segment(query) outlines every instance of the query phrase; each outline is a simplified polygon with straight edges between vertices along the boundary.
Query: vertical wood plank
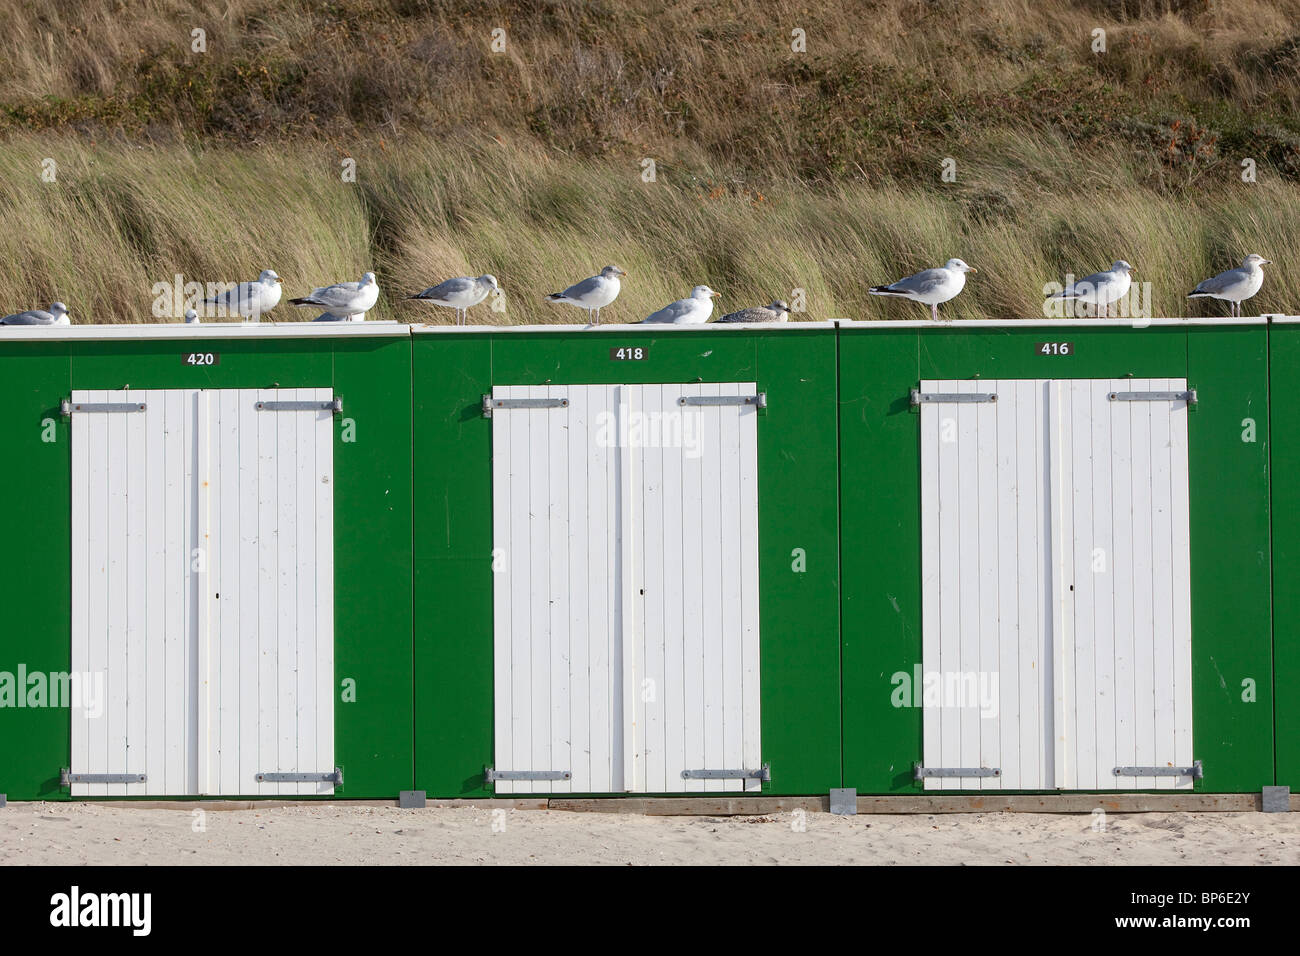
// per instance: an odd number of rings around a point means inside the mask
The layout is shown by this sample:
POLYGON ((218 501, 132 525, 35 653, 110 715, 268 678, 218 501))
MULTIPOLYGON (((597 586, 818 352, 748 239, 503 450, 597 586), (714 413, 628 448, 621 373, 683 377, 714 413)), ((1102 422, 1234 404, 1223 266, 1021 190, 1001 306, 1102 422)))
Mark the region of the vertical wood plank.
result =
MULTIPOLYGON (((941 653, 941 637, 944 621, 941 580, 943 515, 941 511, 940 478, 941 453, 940 444, 941 406, 928 403, 920 405, 920 488, 922 521, 921 556, 922 586, 922 662, 919 675, 923 681, 925 672, 938 667, 941 653)), ((942 760, 941 737, 941 709, 931 706, 922 706, 922 766, 940 766, 942 760)), ((937 781, 927 777, 923 783, 925 789, 937 789, 937 781)), ((938 383, 922 382, 920 388, 926 391, 936 390, 938 383)), ((919 698, 920 688, 912 687, 913 702, 919 698)), ((917 673, 914 668, 913 683, 917 673)))
MULTIPOLYGON (((334 496, 335 476, 334 463, 335 421, 332 412, 316 413, 314 425, 314 471, 315 615, 315 688, 314 701, 316 770, 331 771, 336 767, 335 740, 335 697, 336 693, 334 615, 335 590, 334 577, 334 496)), ((316 398, 322 402, 334 399, 333 388, 317 389, 316 398)), ((316 792, 334 794, 334 785, 318 785, 316 792)))
MULTIPOLYGON (((741 766, 748 769, 762 766, 759 590, 758 459, 758 411, 749 405, 734 409, 738 419, 740 450, 740 479, 737 500, 740 515, 739 562, 741 592, 740 625, 741 630, 742 742, 741 766)), ((755 394, 758 390, 756 382, 744 382, 737 387, 738 394, 755 394)), ((743 785, 746 791, 761 791, 761 781, 748 779, 743 785)))
MULTIPOLYGON (((1131 428, 1130 422, 1135 402, 1111 402, 1110 468, 1112 488, 1113 538, 1110 569, 1113 582, 1114 712, 1114 731, 1115 743, 1111 775, 1115 766, 1133 766, 1137 764, 1135 729, 1135 639, 1134 616, 1135 585, 1134 514, 1133 497, 1134 485, 1131 428)), ((1113 380, 1106 383, 1110 391, 1129 390, 1132 386, 1128 380, 1113 380)), ((1133 789, 1135 785, 1133 778, 1113 777, 1115 789, 1133 789)))

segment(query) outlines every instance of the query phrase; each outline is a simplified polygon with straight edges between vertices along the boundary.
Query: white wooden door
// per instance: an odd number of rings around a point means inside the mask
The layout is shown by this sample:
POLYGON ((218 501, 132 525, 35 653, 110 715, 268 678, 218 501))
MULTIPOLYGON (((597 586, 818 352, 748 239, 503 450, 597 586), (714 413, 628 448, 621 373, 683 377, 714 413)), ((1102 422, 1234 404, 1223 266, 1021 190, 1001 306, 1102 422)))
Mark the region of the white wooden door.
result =
POLYGON ((492 399, 566 401, 564 406, 499 408, 493 411, 495 772, 548 775, 552 779, 496 779, 498 793, 687 792, 759 789, 758 779, 684 777, 684 772, 760 768, 757 558, 757 412, 742 405, 681 405, 684 396, 732 397, 755 393, 752 382, 720 385, 584 385, 495 387, 492 399))
POLYGON ((144 783, 72 783, 72 795, 234 795, 331 793, 332 784, 317 782, 258 782, 258 773, 333 771, 333 415, 325 410, 258 410, 264 402, 326 403, 332 398, 330 389, 204 390, 77 391, 72 397, 72 668, 104 683, 103 714, 75 710, 72 715, 72 773, 145 775, 144 783), (144 405, 133 412, 95 410, 104 404, 144 405))
POLYGON ((1115 767, 1191 766, 1190 627, 1186 401, 1115 401, 1112 394, 1186 391, 1183 380, 980 380, 921 382, 921 409, 923 664, 923 766, 929 771, 998 770, 998 776, 926 776, 926 789, 1154 789, 1192 786, 1192 777, 1116 776, 1115 767), (963 394, 996 400, 956 401, 963 394))

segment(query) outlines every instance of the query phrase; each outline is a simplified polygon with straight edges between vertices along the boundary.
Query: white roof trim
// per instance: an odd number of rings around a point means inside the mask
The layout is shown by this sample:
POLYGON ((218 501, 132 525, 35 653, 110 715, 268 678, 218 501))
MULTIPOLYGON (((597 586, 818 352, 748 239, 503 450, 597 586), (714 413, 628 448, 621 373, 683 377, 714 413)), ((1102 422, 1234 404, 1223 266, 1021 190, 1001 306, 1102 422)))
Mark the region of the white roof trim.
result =
POLYGON ((365 322, 225 323, 172 323, 50 326, 0 326, 0 342, 19 340, 89 341, 94 340, 167 339, 182 340, 202 339, 275 338, 319 338, 365 336, 407 336, 409 327, 404 323, 384 321, 365 322))
POLYGON ((788 322, 758 323, 721 323, 717 322, 683 325, 664 323, 602 324, 598 326, 582 324, 555 324, 516 326, 482 325, 476 326, 434 325, 411 325, 411 334, 510 333, 563 332, 567 333, 580 332, 601 333, 612 332, 624 335, 631 333, 641 334, 684 333, 702 329, 727 331, 754 330, 834 329, 837 321, 802 322, 797 320, 788 322))
MULTIPOLYGON (((931 320, 883 321, 840 319, 835 321, 839 328, 873 329, 878 328, 922 328, 940 330, 967 328, 1003 328, 1048 327, 1075 329, 1110 327, 1114 328, 1127 327, 1137 329, 1152 327, 1191 326, 1262 326, 1268 324, 1270 316, 1264 315, 1255 317, 1189 318, 1166 317, 1141 320, 1114 318, 1096 319, 1080 318, 1000 320, 957 320, 949 322, 941 320, 937 323, 931 320)), ((1274 322, 1283 321, 1284 317, 1272 316, 1274 322)), ((1284 319, 1288 321, 1300 321, 1299 316, 1284 319)))

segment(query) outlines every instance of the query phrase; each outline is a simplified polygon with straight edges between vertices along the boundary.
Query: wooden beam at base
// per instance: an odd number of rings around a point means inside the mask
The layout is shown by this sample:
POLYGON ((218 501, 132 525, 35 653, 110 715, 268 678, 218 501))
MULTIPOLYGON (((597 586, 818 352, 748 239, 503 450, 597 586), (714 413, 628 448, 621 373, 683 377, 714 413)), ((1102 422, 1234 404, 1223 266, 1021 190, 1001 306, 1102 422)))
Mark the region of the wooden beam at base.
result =
MULTIPOLYGON (((857 809, 858 814, 914 814, 1007 812, 1087 814, 1099 808, 1109 813, 1174 812, 1247 812, 1261 810, 1260 794, 1207 794, 1170 792, 1110 794, 1071 793, 1032 795, 971 794, 858 796, 857 809)), ((803 809, 809 813, 829 810, 828 797, 719 796, 703 797, 550 798, 548 805, 551 810, 658 815, 701 815, 706 816, 759 815, 803 809)), ((1300 795, 1291 796, 1292 812, 1300 811, 1300 795)))
POLYGON ((552 810, 675 816, 697 816, 763 815, 803 809, 812 813, 829 810, 829 797, 799 797, 727 796, 705 797, 550 798, 548 807, 552 810))
MULTIPOLYGON (((1247 812, 1261 810, 1261 796, 1257 794, 1207 794, 1166 792, 1111 794, 1069 793, 1034 795, 997 795, 993 794, 916 796, 858 796, 857 806, 858 814, 971 813, 1001 812, 1086 814, 1098 809, 1111 813, 1169 812, 1247 812)), ((1300 809, 1300 803, 1293 797, 1292 810, 1300 809)))

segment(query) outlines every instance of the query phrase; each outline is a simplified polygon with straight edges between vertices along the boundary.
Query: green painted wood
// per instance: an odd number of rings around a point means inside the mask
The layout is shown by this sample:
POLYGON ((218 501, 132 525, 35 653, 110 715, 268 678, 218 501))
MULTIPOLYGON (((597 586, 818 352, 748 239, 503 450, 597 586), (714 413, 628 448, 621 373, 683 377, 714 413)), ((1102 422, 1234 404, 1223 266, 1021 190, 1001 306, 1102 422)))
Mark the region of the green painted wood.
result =
POLYGON ((0 629, 0 789, 10 800, 67 799, 58 786, 59 772, 70 760, 70 727, 67 709, 18 707, 20 667, 27 672, 66 673, 71 666, 70 627, 70 431, 58 410, 58 398, 66 397, 70 384, 70 361, 66 350, 53 343, 0 343, 0 447, 11 472, 20 479, 5 489, 5 506, 0 509, 0 536, 11 558, 0 578, 0 604, 5 620, 0 629), (5 682, 14 696, 6 697, 5 682), (54 442, 42 440, 52 434, 54 442))
POLYGON ((571 332, 430 334, 414 336, 416 432, 416 601, 417 787, 439 797, 482 794, 481 769, 492 762, 492 632, 490 423, 479 414, 480 397, 497 384, 593 384, 755 380, 771 403, 759 423, 760 620, 764 759, 772 764, 771 793, 819 793, 839 784, 838 523, 835 408, 836 380, 834 330, 770 330, 664 333, 593 330, 571 332), (625 344, 649 349, 647 361, 611 362, 609 349, 625 344), (805 549, 807 571, 793 571, 795 548, 805 549))
MULTIPOLYGON (((1201 400, 1189 421, 1189 477, 1192 556, 1193 706, 1195 757, 1205 762, 1205 790, 1212 792, 1254 792, 1274 782, 1273 719, 1272 586, 1269 501, 1269 435, 1268 330, 1264 327, 1193 327, 1186 332, 1188 383, 1197 388, 1201 400), (1255 420, 1255 441, 1247 442, 1247 419, 1255 420)), ((1295 699, 1297 684, 1291 684, 1291 699, 1295 699)))
MULTIPOLYGON (((412 781, 411 600, 411 461, 410 346, 407 337, 324 337, 311 339, 165 340, 155 338, 93 342, 12 342, 0 344, 0 397, 6 399, 0 434, 27 470, 31 499, 45 506, 0 509, 6 541, 24 542, 27 559, 0 583, 0 595, 22 626, 0 630, 0 672, 24 660, 29 668, 66 670, 70 662, 70 426, 57 415, 57 404, 73 389, 331 387, 344 398, 345 412, 335 422, 335 601, 336 677, 356 680, 357 702, 336 701, 336 758, 345 771, 345 785, 337 795, 356 798, 392 796, 412 781), (186 351, 219 351, 219 365, 192 368, 181 361, 186 351), (40 442, 39 419, 51 413, 56 420, 57 443, 40 442), (343 418, 355 422, 356 442, 343 441, 343 418)), ((24 712, 0 708, 0 789, 13 799, 58 798, 57 775, 70 758, 67 711, 24 712)))
POLYGON ((919 417, 908 409, 906 395, 922 378, 1033 378, 1188 377, 1203 395, 1189 423, 1193 597, 1194 739, 1197 758, 1205 760, 1207 779, 1197 788, 1212 792, 1246 792, 1271 782, 1272 729, 1266 688, 1271 684, 1267 450, 1264 442, 1242 443, 1240 421, 1249 415, 1267 419, 1266 327, 1060 327, 973 329, 949 326, 900 329, 844 328, 840 334, 842 512, 845 784, 867 794, 919 790, 909 771, 921 754, 920 709, 893 707, 891 674, 909 671, 921 658, 920 562, 919 417), (1034 346, 1046 341, 1072 341, 1072 356, 1042 356, 1034 346), (1256 676, 1260 702, 1241 702, 1240 681, 1256 676), (856 482, 865 493, 850 493, 856 482))
POLYGON ((1270 327, 1270 453, 1273 478, 1272 486, 1273 628, 1275 664, 1274 676, 1276 748, 1275 756, 1276 783, 1300 791, 1300 671, 1300 551, 1300 403, 1294 399, 1300 389, 1300 325, 1274 325, 1270 327))

